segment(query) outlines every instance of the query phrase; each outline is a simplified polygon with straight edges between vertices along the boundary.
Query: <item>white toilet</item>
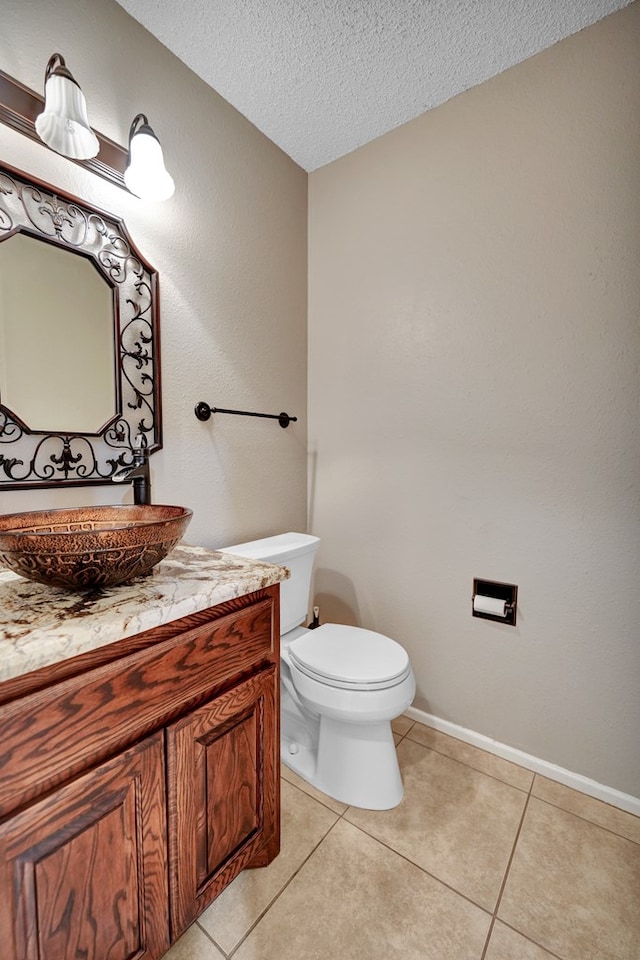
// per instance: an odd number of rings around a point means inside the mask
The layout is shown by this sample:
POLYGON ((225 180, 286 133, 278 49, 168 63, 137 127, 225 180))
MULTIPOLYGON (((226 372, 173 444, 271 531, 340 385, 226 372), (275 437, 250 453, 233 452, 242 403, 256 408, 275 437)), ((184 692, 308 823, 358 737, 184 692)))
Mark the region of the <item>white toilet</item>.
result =
POLYGON ((291 578, 281 583, 281 754, 286 765, 321 791, 349 805, 371 809, 389 809, 399 804, 404 794, 390 722, 410 706, 415 693, 415 678, 405 649, 389 637, 365 629, 329 623, 312 630, 302 627, 307 617, 313 563, 319 543, 318 537, 296 533, 289 533, 224 548, 224 552, 289 567, 291 578))

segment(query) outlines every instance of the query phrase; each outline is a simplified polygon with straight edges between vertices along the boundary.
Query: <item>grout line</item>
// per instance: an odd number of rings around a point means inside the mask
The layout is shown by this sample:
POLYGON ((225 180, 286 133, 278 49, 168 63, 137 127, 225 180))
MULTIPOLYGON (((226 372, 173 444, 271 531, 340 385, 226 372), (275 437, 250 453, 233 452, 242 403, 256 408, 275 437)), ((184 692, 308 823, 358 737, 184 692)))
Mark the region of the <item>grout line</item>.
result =
POLYGON ((496 918, 495 913, 491 918, 490 923, 485 942, 483 950, 481 955, 480 960, 485 960, 487 952, 492 936, 495 924, 497 918, 496 918))
POLYGON ((498 919, 498 913, 516 851, 531 797, 531 788, 533 785, 533 780, 526 798, 520 821, 509 858, 498 894, 484 948, 480 960, 485 960, 491 937, 495 924, 496 919, 498 919))
MULTIPOLYGON (((423 746, 440 754, 472 768, 486 775, 505 783, 518 789, 525 793, 529 792, 536 776, 535 772, 511 760, 501 757, 473 744, 468 743, 443 732, 435 730, 436 733, 440 733, 442 737, 469 747, 473 750, 502 762, 519 770, 525 771, 531 775, 531 784, 528 788, 518 787, 508 781, 502 779, 494 774, 487 773, 483 770, 464 760, 451 756, 451 754, 445 753, 436 746, 427 745, 411 738, 410 734, 414 728, 413 728, 404 736, 413 743, 423 746)), ((419 724, 416 720, 416 725, 420 725, 429 730, 433 730, 436 728, 430 728, 423 724, 419 724)))
POLYGON ((365 829, 359 825, 349 820, 345 820, 346 823, 358 830, 391 852, 441 885, 469 903, 490 917, 492 913, 487 908, 452 886, 441 878, 427 870, 423 867, 375 835, 370 833, 365 829))
MULTIPOLYGON (((640 840, 635 840, 631 838, 584 815, 579 814, 547 799, 531 794, 532 798, 553 808, 561 811, 582 821, 599 828, 619 838, 640 846, 640 840)), ((620 811, 624 814, 627 811, 620 811)), ((628 816, 633 816, 633 814, 628 814, 628 816)), ((614 807, 615 810, 620 809, 614 807)))
MULTIPOLYGON (((342 817, 349 808, 349 805, 345 805, 345 811, 339 813, 322 800, 306 791, 301 786, 286 779, 286 777, 282 777, 282 780, 295 789, 296 789, 309 799, 313 800, 321 805, 335 816, 342 817)), ((337 802, 342 803, 342 801, 334 801, 337 802)))
POLYGON ((224 955, 230 960, 272 907, 310 859, 319 847, 332 831, 335 827, 338 821, 336 820, 313 848, 304 860, 300 864, 264 909, 229 953, 224 955))
MULTIPOLYGON (((477 772, 522 793, 529 794, 533 785, 534 775, 532 774, 531 785, 527 788, 517 786, 493 774, 487 772, 465 761, 443 752, 434 747, 419 742, 407 736, 406 738, 412 743, 425 749, 430 751, 477 772)), ((513 764, 520 769, 526 770, 526 768, 513 764)), ((486 751, 483 751, 489 756, 494 756, 486 751)), ((504 761, 510 764, 511 761, 504 761)))
POLYGON ((197 918, 195 923, 199 928, 202 933, 206 936, 213 945, 223 956, 223 957, 228 958, 227 954, 211 935, 206 928, 202 926, 199 922, 199 918, 197 918))
POLYGON ((545 952, 547 954, 554 960, 562 960, 564 959, 537 941, 532 939, 530 936, 524 934, 516 928, 502 919, 503 918, 498 918, 502 924, 526 940, 545 952))

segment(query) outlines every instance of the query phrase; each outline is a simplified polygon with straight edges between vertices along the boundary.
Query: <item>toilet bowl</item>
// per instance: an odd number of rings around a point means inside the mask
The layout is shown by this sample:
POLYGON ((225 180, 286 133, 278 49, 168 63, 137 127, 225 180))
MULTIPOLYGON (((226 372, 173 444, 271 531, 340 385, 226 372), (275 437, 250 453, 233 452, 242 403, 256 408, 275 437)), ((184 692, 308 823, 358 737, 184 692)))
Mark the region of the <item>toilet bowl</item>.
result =
POLYGON ((224 552, 287 566, 292 576, 281 584, 281 752, 283 763, 322 792, 349 805, 371 809, 389 809, 399 804, 404 794, 390 721, 404 712, 413 700, 416 684, 407 653, 400 644, 385 635, 357 627, 328 623, 311 630, 302 626, 306 618, 313 563, 320 539, 302 534, 290 533, 223 548, 224 552))

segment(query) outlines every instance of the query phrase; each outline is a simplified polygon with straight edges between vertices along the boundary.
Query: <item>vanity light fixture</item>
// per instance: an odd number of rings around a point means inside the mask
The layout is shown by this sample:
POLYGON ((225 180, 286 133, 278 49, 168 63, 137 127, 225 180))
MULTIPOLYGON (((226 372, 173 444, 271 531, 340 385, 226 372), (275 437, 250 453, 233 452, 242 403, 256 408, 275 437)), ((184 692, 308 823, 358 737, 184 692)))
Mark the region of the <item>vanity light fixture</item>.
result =
POLYGON ((35 118, 35 128, 40 139, 55 152, 73 159, 88 159, 97 156, 100 147, 99 142, 89 124, 85 97, 77 82, 66 66, 64 59, 58 52, 50 57, 45 73, 45 99, 44 110, 35 118))
POLYGON ((175 188, 174 181, 165 168, 162 147, 152 128, 149 126, 147 117, 143 114, 138 114, 132 122, 129 134, 129 149, 128 164, 124 174, 125 184, 132 193, 142 199, 161 201, 168 199, 173 195, 175 188))

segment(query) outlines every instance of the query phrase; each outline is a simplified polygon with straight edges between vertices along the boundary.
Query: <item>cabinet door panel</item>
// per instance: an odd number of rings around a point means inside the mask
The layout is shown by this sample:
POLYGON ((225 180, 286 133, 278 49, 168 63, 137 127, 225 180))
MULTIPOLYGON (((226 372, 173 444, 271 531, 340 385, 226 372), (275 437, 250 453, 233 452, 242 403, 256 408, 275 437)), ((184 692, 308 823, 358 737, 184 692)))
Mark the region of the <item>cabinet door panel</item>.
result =
POLYGON ((254 676, 167 728, 167 753, 169 796, 170 878, 172 938, 176 937, 241 870, 257 859, 263 864, 274 858, 279 849, 279 744, 277 736, 278 720, 276 713, 278 672, 275 666, 254 676))
POLYGON ((233 718, 230 722, 213 733, 213 739, 204 736, 200 741, 206 751, 206 785, 208 801, 207 830, 207 875, 199 878, 200 884, 246 840, 260 828, 258 800, 260 787, 258 780, 258 711, 252 706, 250 710, 233 718))
POLYGON ((154 960, 169 948, 163 735, 159 734, 64 786, 0 824, 0 869, 2 896, 0 903, 0 932, 5 960, 149 960, 154 960))

